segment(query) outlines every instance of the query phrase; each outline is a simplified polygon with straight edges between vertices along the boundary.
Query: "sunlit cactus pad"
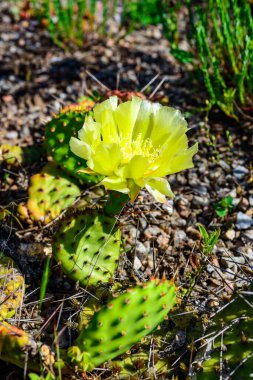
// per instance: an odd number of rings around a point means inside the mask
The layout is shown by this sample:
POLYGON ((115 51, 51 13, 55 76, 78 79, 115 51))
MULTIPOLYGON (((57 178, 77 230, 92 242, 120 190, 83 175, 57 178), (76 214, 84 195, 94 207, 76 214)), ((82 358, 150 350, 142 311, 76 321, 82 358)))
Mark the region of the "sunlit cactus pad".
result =
POLYGON ((64 272, 72 279, 78 281, 82 285, 92 285, 101 282, 108 282, 113 276, 119 258, 120 250, 120 231, 116 226, 116 222, 115 218, 106 216, 97 212, 85 212, 62 221, 60 226, 56 234, 53 246, 53 253, 57 261, 61 263, 64 272))
POLYGON ((22 148, 18 146, 13 146, 8 144, 4 144, 0 146, 0 163, 5 161, 8 167, 19 166, 22 164, 23 160, 23 152, 22 148))
POLYGON ((22 304, 24 289, 24 278, 16 267, 12 259, 2 255, 0 257, 0 321, 14 317, 16 313, 18 316, 20 308, 22 304))
POLYGON ((85 160, 76 156, 76 155, 71 152, 69 145, 70 138, 73 136, 77 136, 78 131, 81 129, 84 123, 86 114, 90 111, 95 102, 87 100, 76 104, 66 107, 47 124, 45 130, 45 143, 47 154, 52 157, 54 161, 61 165, 62 167, 80 180, 86 183, 97 183, 99 180, 98 176, 89 175, 78 171, 87 167, 85 160))
MULTIPOLYGON (((26 332, 16 327, 11 325, 6 322, 0 322, 0 359, 18 366, 24 368, 26 360, 26 352, 33 351, 37 345, 35 343, 26 332)), ((40 367, 36 363, 31 361, 31 364, 29 361, 29 367, 38 369, 40 367)))
POLYGON ((80 190, 75 182, 75 178, 72 178, 58 167, 51 163, 46 165, 41 172, 32 176, 30 180, 30 185, 28 191, 28 200, 26 204, 21 204, 18 206, 18 210, 20 217, 28 222, 39 222, 43 224, 46 224, 55 219, 63 210, 72 205, 75 200, 80 194, 80 190))
POLYGON ((202 363, 201 370, 197 378, 200 379, 216 380, 220 376, 225 379, 234 379, 247 380, 253 377, 253 295, 251 286, 249 294, 238 295, 230 304, 217 314, 210 329, 205 333, 209 335, 207 339, 210 343, 205 346, 203 354, 207 360, 202 363), (213 340, 211 333, 215 337, 213 340))
POLYGON ((0 164, 4 162, 8 169, 9 168, 20 168, 21 166, 25 166, 30 165, 39 160, 42 154, 42 148, 39 146, 35 146, 21 147, 13 145, 8 144, 4 144, 0 146, 0 164))
POLYGON ((154 330, 164 319, 174 304, 176 298, 175 285, 166 280, 154 280, 138 286, 127 291, 111 301, 94 315, 86 329, 83 329, 76 341, 76 346, 69 349, 69 356, 72 362, 81 368, 88 369, 92 369, 113 358, 128 351, 132 346, 154 330))

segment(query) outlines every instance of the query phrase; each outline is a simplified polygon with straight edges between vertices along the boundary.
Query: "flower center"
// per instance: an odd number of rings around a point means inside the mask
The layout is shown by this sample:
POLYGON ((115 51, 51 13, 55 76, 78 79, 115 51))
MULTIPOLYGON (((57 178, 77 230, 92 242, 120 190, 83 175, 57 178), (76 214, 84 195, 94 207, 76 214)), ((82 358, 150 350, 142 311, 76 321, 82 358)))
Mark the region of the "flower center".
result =
POLYGON ((159 153, 159 149, 155 149, 153 146, 152 139, 148 138, 144 140, 143 141, 142 134, 140 133, 135 140, 123 139, 122 143, 121 150, 123 154, 123 163, 128 163, 134 156, 139 155, 147 158, 149 162, 152 162, 158 157, 159 153))

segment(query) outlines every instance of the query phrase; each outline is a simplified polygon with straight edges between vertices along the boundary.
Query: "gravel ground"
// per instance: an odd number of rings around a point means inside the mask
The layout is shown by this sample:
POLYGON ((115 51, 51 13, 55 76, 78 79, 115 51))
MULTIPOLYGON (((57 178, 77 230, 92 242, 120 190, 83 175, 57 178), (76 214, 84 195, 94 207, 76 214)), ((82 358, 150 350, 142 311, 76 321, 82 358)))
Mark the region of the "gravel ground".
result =
MULTIPOLYGON (((93 34, 82 49, 64 52, 52 44, 47 33, 33 20, 14 23, 8 11, 8 3, 2 2, 0 6, 0 76, 1 142, 23 146, 42 143, 44 123, 64 105, 75 102, 77 98, 94 90, 105 91, 85 71, 90 71, 109 89, 141 90, 157 73, 161 75, 150 87, 150 95, 161 79, 166 78, 154 98, 166 99, 170 105, 180 108, 186 115, 190 128, 189 134, 191 143, 199 141, 199 152, 194 158, 195 168, 169 177, 169 181, 176 196, 167 206, 155 203, 145 191, 141 193, 134 205, 128 207, 120 218, 125 253, 120 262, 116 277, 128 282, 143 281, 154 275, 174 277, 178 286, 188 287, 201 260, 200 250, 201 238, 197 223, 203 224, 209 232, 221 227, 220 238, 187 300, 186 306, 198 314, 208 316, 229 300, 234 291, 247 287, 252 280, 253 268, 253 224, 252 155, 253 141, 252 137, 253 123, 251 119, 244 119, 239 122, 227 118, 216 109, 211 112, 207 121, 205 115, 194 110, 204 104, 205 96, 198 78, 178 64, 169 54, 168 42, 162 38, 160 27, 153 27, 133 33, 116 42, 112 39, 102 40, 93 34), (233 196, 233 210, 226 218, 219 218, 214 211, 215 203, 228 195, 233 196)), ((19 234, 12 226, 3 224, 0 234, 0 248, 12 257, 25 275, 31 291, 39 286, 42 266, 41 257, 49 250, 52 228, 19 234)), ((27 196, 28 177, 40 169, 41 163, 10 174, 7 183, 1 183, 0 198, 1 207, 12 204, 14 213, 17 202, 27 196)), ((58 300, 64 295, 75 294, 74 286, 56 270, 54 282, 49 284, 48 296, 50 300, 58 300)), ((184 328, 175 327, 175 338, 170 345, 174 360, 185 352, 189 339, 184 328)), ((22 328, 34 331, 41 327, 52 310, 51 305, 42 317, 35 315, 36 323, 23 323, 22 328)), ((45 340, 51 332, 49 327, 45 334, 45 340)), ((184 378, 176 363, 175 368, 184 378)), ((68 305, 72 313, 75 306, 68 305)), ((34 296, 27 299, 34 302, 34 296)))

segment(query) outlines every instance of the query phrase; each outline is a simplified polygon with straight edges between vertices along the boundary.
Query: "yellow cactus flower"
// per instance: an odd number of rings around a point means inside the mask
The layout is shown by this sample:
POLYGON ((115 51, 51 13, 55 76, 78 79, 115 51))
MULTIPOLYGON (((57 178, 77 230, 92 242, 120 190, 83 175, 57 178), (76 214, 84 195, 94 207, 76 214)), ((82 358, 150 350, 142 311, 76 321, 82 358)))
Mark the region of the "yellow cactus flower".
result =
POLYGON ((179 111, 175 109, 135 97, 131 100, 118 105, 118 98, 114 96, 94 107, 94 117, 88 115, 83 127, 78 134, 79 139, 72 137, 70 141, 70 146, 73 153, 88 161, 86 172, 99 174, 105 176, 101 183, 108 189, 128 194, 132 201, 136 198, 141 188, 145 187, 157 201, 166 203, 166 196, 172 197, 174 195, 165 176, 193 167, 192 157, 197 151, 197 143, 189 148, 186 133, 188 129, 186 121, 179 111))

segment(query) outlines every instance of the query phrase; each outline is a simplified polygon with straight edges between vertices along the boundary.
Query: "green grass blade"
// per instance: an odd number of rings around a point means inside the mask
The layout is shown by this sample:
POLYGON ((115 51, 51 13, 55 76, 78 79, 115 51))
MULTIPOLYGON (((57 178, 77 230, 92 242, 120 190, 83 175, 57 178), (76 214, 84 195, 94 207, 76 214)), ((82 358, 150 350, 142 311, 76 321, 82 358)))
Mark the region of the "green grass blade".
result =
POLYGON ((50 268, 51 260, 51 256, 47 256, 43 273, 41 282, 40 293, 40 301, 39 306, 41 310, 42 305, 45 295, 49 279, 50 275, 50 268))

